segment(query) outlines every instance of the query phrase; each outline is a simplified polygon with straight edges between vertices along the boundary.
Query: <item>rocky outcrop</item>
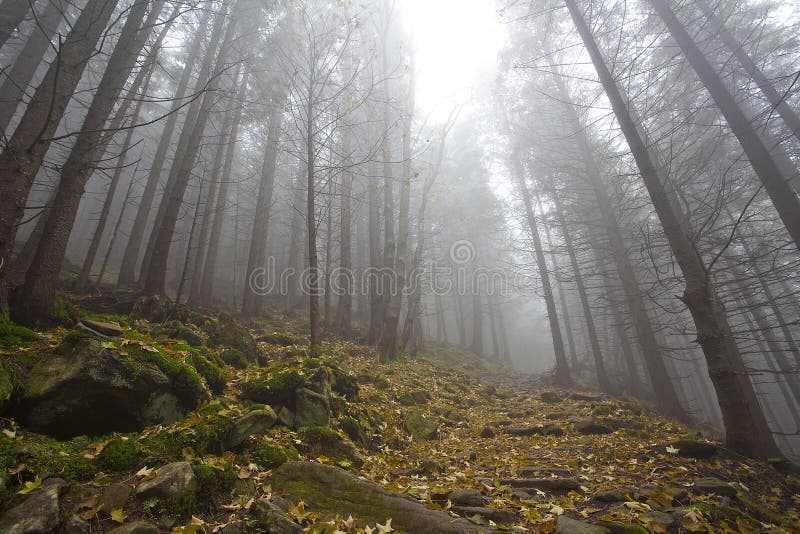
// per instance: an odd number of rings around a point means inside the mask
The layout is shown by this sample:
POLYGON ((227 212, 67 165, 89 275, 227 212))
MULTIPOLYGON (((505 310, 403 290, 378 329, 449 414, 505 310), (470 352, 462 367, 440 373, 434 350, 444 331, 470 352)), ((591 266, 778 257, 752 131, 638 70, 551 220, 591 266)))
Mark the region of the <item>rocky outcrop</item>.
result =
POLYGON ((394 529, 412 534, 426 534, 430 532, 460 534, 471 532, 496 533, 502 532, 489 527, 478 526, 464 519, 456 519, 443 512, 428 509, 420 502, 407 496, 391 492, 376 484, 360 479, 337 467, 310 462, 289 462, 274 470, 271 482, 273 490, 305 502, 309 509, 332 514, 349 515, 368 524, 384 523, 391 518, 394 529))
POLYGON ((41 487, 35 490, 20 504, 10 510, 0 518, 0 531, 4 534, 44 534, 55 530, 59 522, 59 498, 66 490, 69 485, 62 479, 55 478, 45 480, 41 487))
POLYGON ((153 424, 168 424, 183 418, 187 411, 194 409, 206 394, 199 376, 190 367, 159 353, 155 348, 129 344, 124 351, 107 347, 101 340, 73 333, 57 348, 46 355, 31 371, 23 382, 21 399, 11 412, 27 429, 64 439, 83 434, 92 436, 103 435, 116 431, 125 432, 136 431, 153 424))

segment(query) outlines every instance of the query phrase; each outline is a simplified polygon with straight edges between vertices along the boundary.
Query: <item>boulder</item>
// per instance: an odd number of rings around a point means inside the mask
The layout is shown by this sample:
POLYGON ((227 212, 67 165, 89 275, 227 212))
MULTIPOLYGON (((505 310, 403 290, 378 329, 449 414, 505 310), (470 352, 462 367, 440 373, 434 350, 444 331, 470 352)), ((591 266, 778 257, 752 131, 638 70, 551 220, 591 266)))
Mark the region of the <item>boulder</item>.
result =
POLYGON ((109 515, 113 510, 125 508, 127 502, 133 492, 133 488, 127 484, 117 483, 113 483, 103 489, 102 494, 98 503, 98 511, 109 515))
POLYGON ((543 402, 549 404, 557 404, 562 402, 562 398, 556 393, 551 391, 542 392, 540 397, 543 402))
POLYGON ((107 322, 85 319, 81 321, 83 325, 91 330, 106 336, 113 337, 121 336, 123 332, 123 328, 116 322, 107 322))
POLYGON ((59 497, 68 489, 68 484, 62 479, 54 478, 45 480, 42 486, 30 493, 20 504, 6 512, 0 519, 0 531, 4 534, 44 534, 55 530, 59 522, 59 497))
POLYGON ((299 433, 299 437, 308 449, 309 453, 314 456, 325 456, 336 461, 346 461, 351 463, 357 467, 363 466, 363 459, 360 455, 354 443, 347 439, 331 428, 323 426, 304 428, 299 433))
POLYGON ((479 435, 483 438, 492 438, 495 436, 494 432, 491 427, 487 426, 484 426, 479 435))
POLYGON ((138 431, 148 425, 172 423, 183 418, 188 410, 194 409, 206 394, 199 376, 191 369, 178 362, 149 349, 130 347, 125 355, 105 346, 100 340, 71 334, 61 345, 46 355, 29 373, 23 385, 23 396, 15 407, 13 414, 25 428, 61 439, 66 439, 82 434, 95 436, 118 432, 138 431))
POLYGON ((404 427, 409 434, 416 439, 434 439, 438 433, 438 425, 434 420, 425 417, 420 410, 413 408, 406 411, 404 415, 404 427))
POLYGON ((384 523, 391 517, 394 529, 411 534, 425 534, 433 532, 444 534, 458 534, 481 531, 487 534, 496 534, 502 531, 487 527, 480 527, 462 519, 455 519, 443 512, 428 509, 423 504, 408 496, 391 492, 374 483, 360 479, 337 467, 309 462, 287 462, 274 471, 271 480, 272 489, 278 493, 288 494, 295 499, 304 501, 309 509, 332 515, 346 516, 352 514, 356 520, 369 524, 384 523))
POLYGON ((294 425, 296 429, 300 429, 318 426, 325 426, 329 425, 331 415, 329 397, 315 391, 305 388, 299 388, 295 393, 295 412, 294 425))
POLYGON ((686 438, 671 443, 670 447, 678 449, 677 455, 681 457, 700 459, 706 459, 712 457, 719 449, 718 445, 709 442, 686 438))
POLYGON ((250 526, 256 531, 262 530, 273 534, 301 534, 305 531, 302 526, 290 520, 278 506, 266 500, 258 500, 250 510, 250 517, 253 522, 250 526))
POLYGON ((466 506, 483 506, 484 502, 484 498, 481 492, 475 489, 470 488, 466 489, 458 489, 451 492, 447 497, 451 501, 453 505, 466 506))
POLYGON ((582 421, 575 424, 575 429, 580 433, 586 435, 597 435, 610 434, 614 432, 613 428, 594 419, 588 419, 583 421, 582 421))
POLYGON ((557 520, 555 534, 611 534, 611 530, 604 527, 591 524, 575 520, 563 515, 560 515, 557 520))
POLYGON ((295 420, 295 416, 293 412, 288 408, 282 405, 277 412, 278 421, 283 425, 289 428, 294 428, 295 420))
POLYGON ((702 494, 708 494, 712 493, 723 496, 731 497, 735 497, 738 491, 732 486, 726 482, 716 478, 709 477, 705 478, 697 479, 694 484, 694 492, 702 494))
POLYGON ((212 319, 207 319, 202 326, 208 335, 210 344, 217 345, 221 345, 227 348, 234 348, 240 351, 251 363, 258 363, 261 356, 261 353, 255 340, 247 329, 237 323, 233 317, 227 314, 221 314, 216 321, 212 319))
POLYGON ((224 446, 224 450, 234 450, 240 447, 250 436, 262 433, 273 426, 277 420, 277 414, 268 406, 260 410, 255 410, 235 420, 225 441, 224 446))
POLYGON ((198 482, 190 464, 184 460, 164 465, 155 471, 152 478, 139 484, 135 491, 137 496, 142 499, 155 498, 171 501, 180 501, 192 497, 197 493, 199 486, 198 482))
POLYGON ((634 495, 634 491, 630 489, 618 488, 607 490, 597 492, 592 498, 596 501, 608 503, 617 502, 623 502, 631 500, 631 495, 634 495))

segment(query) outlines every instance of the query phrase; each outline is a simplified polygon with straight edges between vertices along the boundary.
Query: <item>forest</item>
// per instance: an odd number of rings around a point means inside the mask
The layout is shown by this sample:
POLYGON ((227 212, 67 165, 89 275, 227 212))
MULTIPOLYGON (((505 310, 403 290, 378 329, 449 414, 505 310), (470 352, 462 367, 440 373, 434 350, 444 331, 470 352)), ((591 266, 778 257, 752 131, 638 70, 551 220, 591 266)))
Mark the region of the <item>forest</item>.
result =
POLYGON ((527 532, 590 534, 800 532, 800 3, 772 0, 0 0, 0 534, 135 534, 527 532))

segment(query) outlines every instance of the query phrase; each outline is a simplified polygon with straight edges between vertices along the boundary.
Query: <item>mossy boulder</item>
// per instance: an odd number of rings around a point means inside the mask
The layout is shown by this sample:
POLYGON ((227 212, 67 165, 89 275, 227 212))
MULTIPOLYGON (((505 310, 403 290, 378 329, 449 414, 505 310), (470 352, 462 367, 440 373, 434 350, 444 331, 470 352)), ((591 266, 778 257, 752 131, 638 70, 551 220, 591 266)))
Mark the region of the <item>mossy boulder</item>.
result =
POLYGON ((174 321, 186 322, 190 316, 190 312, 188 308, 157 295, 141 297, 137 300, 130 311, 130 317, 134 319, 145 319, 152 323, 162 324, 174 321))
POLYGON ((309 509, 333 516, 345 510, 357 520, 367 524, 384 523, 391 517, 393 529, 410 534, 427 534, 431 532, 450 534, 479 531, 489 534, 502 532, 491 527, 479 527, 464 519, 456 519, 444 512, 428 509, 420 502, 408 496, 389 491, 372 482, 360 479, 344 470, 333 466, 307 462, 287 462, 274 471, 271 480, 273 490, 286 494, 296 500, 305 502, 309 509))
POLYGON ((192 470, 197 481, 197 490, 198 502, 206 504, 211 504, 213 500, 228 499, 237 479, 236 472, 230 463, 226 462, 219 465, 213 465, 201 463, 196 463, 192 465, 192 470))
POLYGON ((265 374, 243 384, 242 397, 253 402, 275 406, 285 406, 294 412, 295 408, 295 393, 297 389, 304 386, 306 380, 295 370, 285 370, 272 374, 265 374))
POLYGON ((305 388, 300 388, 296 390, 295 399, 295 412, 294 425, 296 429, 319 426, 326 426, 330 424, 331 411, 330 404, 330 397, 316 391, 305 388))
POLYGON ((106 444, 100 453, 97 460, 100 465, 104 468, 113 471, 124 471, 132 469, 138 462, 140 458, 140 453, 134 441, 132 440, 115 439, 106 444))
POLYGON ((249 366, 251 363, 240 350, 233 348, 227 348, 220 355, 221 359, 227 364, 238 369, 243 369, 249 366))
POLYGON ((202 354, 198 352, 193 352, 188 355, 186 362, 190 364, 205 381, 210 391, 216 395, 221 395, 224 391, 230 379, 230 375, 202 354))
POLYGON ((357 419, 349 416, 345 416, 339 421, 339 425, 344 433, 355 443, 360 445, 363 447, 367 446, 368 440, 366 433, 361 424, 357 419))
POLYGON ((273 443, 264 443, 252 447, 248 452, 250 461, 265 469, 270 469, 279 466, 288 461, 289 457, 284 448, 277 444, 273 443))
POLYGON ((434 439, 438 433, 438 425, 435 420, 425 416, 418 408, 411 408, 404 413, 404 427, 408 433, 416 439, 434 439))
POLYGON ((357 467, 363 466, 363 461, 355 445, 349 440, 336 431, 328 427, 320 427, 307 428, 300 431, 299 436, 303 444, 308 448, 308 452, 313 456, 325 456, 339 462, 348 462, 357 467))
POLYGON ((207 396, 200 377, 191 367, 151 346, 132 343, 119 350, 112 344, 78 334, 68 335, 60 346, 46 354, 33 368, 24 381, 20 402, 13 406, 11 412, 27 429, 60 438, 67 438, 83 434, 94 436, 108 434, 115 431, 124 432, 138 431, 151 424, 168 424, 181 419, 207 396))
POLYGON ((274 425, 278 419, 271 407, 267 406, 262 409, 254 410, 232 422, 224 446, 225 450, 235 450, 242 446, 250 436, 261 434, 274 425))
POLYGON ((575 424, 575 429, 580 433, 586 435, 597 435, 610 434, 614 432, 614 429, 610 426, 594 418, 591 418, 575 424))
POLYGON ((228 348, 234 348, 240 351, 247 359, 250 363, 258 363, 261 357, 261 353, 254 339, 248 330, 236 322, 234 318, 226 314, 221 314, 217 320, 207 318, 202 326, 208 335, 210 344, 222 346, 228 348))
POLYGON ((284 347, 300 344, 300 340, 295 336, 289 333, 283 332, 273 332, 269 333, 263 334, 256 338, 258 342, 284 347))
POLYGON ((12 349, 27 345, 38 340, 40 335, 25 327, 17 325, 0 317, 0 347, 12 349))

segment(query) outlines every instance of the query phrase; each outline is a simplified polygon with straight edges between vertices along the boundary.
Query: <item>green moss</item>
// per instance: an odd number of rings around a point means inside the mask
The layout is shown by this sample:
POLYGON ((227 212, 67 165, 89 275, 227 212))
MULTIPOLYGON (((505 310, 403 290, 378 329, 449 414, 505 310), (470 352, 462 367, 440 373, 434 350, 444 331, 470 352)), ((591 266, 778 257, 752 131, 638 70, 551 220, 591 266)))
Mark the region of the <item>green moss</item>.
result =
POLYGON ((33 331, 25 327, 17 325, 0 317, 0 347, 15 349, 21 346, 29 345, 39 339, 39 335, 33 331))
POLYGON ((218 497, 228 497, 232 490, 237 479, 236 473, 229 461, 222 465, 210 465, 202 463, 196 463, 192 465, 193 471, 198 480, 199 487, 198 496, 198 501, 204 503, 210 503, 211 500, 218 497))
POLYGON ((57 324, 70 325, 74 323, 73 317, 75 315, 69 304, 64 299, 57 297, 54 302, 52 318, 57 324))
POLYGON ((293 370, 285 370, 272 375, 263 375, 244 384, 242 390, 242 397, 253 402, 271 405, 271 406, 282 405, 294 410, 295 396, 295 391, 305 383, 305 379, 297 372, 293 370))
POLYGON ((133 440, 129 440, 116 439, 108 443, 102 450, 97 459, 98 463, 106 469, 113 471, 126 471, 131 469, 139 463, 140 455, 139 451, 133 440))
POLYGON ((353 442, 362 446, 367 446, 367 437, 363 428, 358 420, 349 416, 345 416, 339 422, 340 426, 343 431, 353 442))
POLYGON ((592 411, 593 415, 600 416, 607 416, 611 414, 614 410, 614 405, 609 403, 605 403, 597 406, 592 411))
POLYGON ((46 473, 55 474, 67 480, 87 480, 92 478, 97 471, 95 463, 90 459, 85 457, 88 441, 85 437, 75 438, 69 441, 57 441, 45 436, 33 434, 27 435, 24 441, 10 439, 4 435, 0 434, 0 472, 5 473, 23 463, 27 464, 27 469, 24 474, 24 480, 31 480, 36 476, 40 476, 46 473))
POLYGON ((289 460, 288 455, 284 448, 277 444, 271 443, 265 443, 253 447, 249 452, 249 457, 251 462, 255 463, 260 467, 266 469, 277 467, 289 460))
POLYGON ((221 395, 224 391, 230 377, 225 371, 207 359, 207 358, 195 351, 191 352, 187 360, 190 365, 204 378, 211 392, 217 395, 221 395))
POLYGON ((285 346, 283 347, 300 344, 300 340, 292 334, 284 332, 273 332, 264 334, 258 337, 257 341, 267 343, 272 345, 285 346))
POLYGON ((336 431, 328 427, 322 427, 318 426, 303 429, 299 434, 301 440, 309 449, 309 453, 314 456, 324 455, 334 460, 341 461, 346 461, 357 467, 363 466, 363 460, 359 455, 357 450, 353 443, 336 431))
POLYGON ((241 351, 235 348, 228 348, 221 353, 221 358, 226 364, 230 365, 235 368, 239 369, 243 369, 247 367, 250 363, 245 356, 241 351))
POLYGON ((130 357, 145 362, 153 364, 161 370, 170 380, 174 394, 188 410, 196 408, 200 400, 206 397, 206 393, 201 378, 193 368, 176 358, 166 354, 161 348, 156 347, 151 350, 135 344, 129 344, 126 348, 130 357))

